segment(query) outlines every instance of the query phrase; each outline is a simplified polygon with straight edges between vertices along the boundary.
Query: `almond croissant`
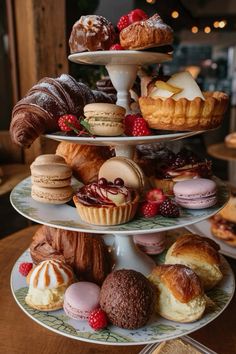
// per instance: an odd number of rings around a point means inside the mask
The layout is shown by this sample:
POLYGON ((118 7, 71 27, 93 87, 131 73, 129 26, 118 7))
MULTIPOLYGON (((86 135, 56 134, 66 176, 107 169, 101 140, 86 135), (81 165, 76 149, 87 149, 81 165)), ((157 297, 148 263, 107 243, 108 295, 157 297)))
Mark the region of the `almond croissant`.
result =
POLYGON ((10 126, 10 131, 11 137, 14 142, 22 147, 28 147, 32 144, 34 140, 42 134, 58 131, 58 119, 61 115, 68 114, 79 116, 83 113, 83 108, 87 103, 100 102, 114 103, 114 95, 108 95, 102 92, 89 89, 85 84, 77 82, 74 78, 66 74, 62 74, 59 78, 50 78, 46 77, 41 80, 29 90, 25 97, 20 100, 14 107, 12 113, 12 118, 10 126))

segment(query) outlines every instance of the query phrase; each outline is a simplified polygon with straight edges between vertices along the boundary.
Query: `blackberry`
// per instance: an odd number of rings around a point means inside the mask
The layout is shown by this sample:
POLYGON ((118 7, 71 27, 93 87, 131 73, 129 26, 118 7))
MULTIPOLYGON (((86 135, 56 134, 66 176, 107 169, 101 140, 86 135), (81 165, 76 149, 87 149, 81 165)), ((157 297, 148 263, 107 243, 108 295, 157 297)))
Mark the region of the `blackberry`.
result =
POLYGON ((179 217, 180 214, 178 205, 175 202, 168 198, 169 199, 164 200, 160 205, 159 211, 160 215, 164 216, 165 217, 171 217, 169 218, 175 217, 179 217))
POLYGON ((186 165, 186 159, 181 156, 177 154, 175 159, 172 165, 173 167, 178 168, 182 167, 186 165))

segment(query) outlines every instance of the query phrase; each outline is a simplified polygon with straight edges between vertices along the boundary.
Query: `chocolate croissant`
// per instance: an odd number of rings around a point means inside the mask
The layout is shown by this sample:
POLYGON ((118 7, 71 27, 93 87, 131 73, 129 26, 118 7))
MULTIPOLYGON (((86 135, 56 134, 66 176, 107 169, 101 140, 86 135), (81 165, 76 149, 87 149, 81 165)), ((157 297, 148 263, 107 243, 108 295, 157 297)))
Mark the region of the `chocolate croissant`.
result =
POLYGON ((101 285, 107 275, 107 274, 111 272, 111 257, 105 244, 101 236, 81 232, 71 231, 54 228, 44 225, 38 229, 33 237, 33 241, 30 246, 30 251, 33 262, 37 264, 46 259, 59 259, 64 261, 73 268, 78 280, 84 280, 94 282, 101 285))
POLYGON ((68 114, 79 116, 83 113, 83 108, 87 103, 100 102, 114 103, 114 95, 108 95, 100 91, 93 91, 84 84, 78 82, 69 75, 63 74, 57 78, 50 78, 46 77, 41 80, 29 90, 25 97, 20 100, 14 107, 12 113, 12 118, 10 126, 10 131, 11 137, 14 142, 22 147, 30 147, 34 140, 42 134, 58 131, 58 119, 61 115, 68 114))

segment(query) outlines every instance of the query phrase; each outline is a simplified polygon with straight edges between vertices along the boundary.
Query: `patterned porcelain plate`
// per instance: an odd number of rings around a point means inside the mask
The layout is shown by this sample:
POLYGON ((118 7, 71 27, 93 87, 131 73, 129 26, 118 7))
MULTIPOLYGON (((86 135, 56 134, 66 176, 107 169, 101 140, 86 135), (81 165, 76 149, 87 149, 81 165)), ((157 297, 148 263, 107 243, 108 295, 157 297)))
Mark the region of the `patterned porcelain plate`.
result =
MULTIPOLYGON (((216 305, 207 310, 202 319, 189 324, 172 322, 164 319, 155 315, 152 317, 147 325, 137 330, 126 330, 113 326, 109 326, 105 329, 97 332, 92 330, 89 326, 86 321, 72 320, 61 310, 50 312, 43 312, 32 309, 26 305, 24 300, 27 292, 26 278, 21 275, 18 271, 19 264, 22 262, 30 262, 31 258, 28 249, 21 256, 14 265, 11 276, 11 286, 12 292, 17 303, 20 307, 28 316, 39 324, 54 332, 71 338, 92 343, 112 345, 136 345, 147 344, 174 338, 182 336, 195 331, 206 325, 220 315, 228 305, 233 295, 235 287, 234 275, 227 261, 222 257, 222 270, 224 275, 223 279, 218 286, 211 290, 207 294, 216 305)), ((154 258, 158 264, 164 262, 164 254, 154 258)))
MULTIPOLYGON (((180 217, 176 218, 168 218, 160 216, 153 218, 147 218, 137 217, 131 221, 125 224, 107 227, 100 227, 85 223, 80 218, 75 207, 71 203, 60 205, 54 205, 46 204, 35 201, 31 198, 31 178, 28 177, 17 185, 13 190, 10 197, 11 203, 16 210, 25 217, 33 221, 38 223, 69 230, 89 232, 92 233, 102 233, 127 234, 150 233, 179 228, 199 222, 213 215, 220 210, 229 199, 229 191, 227 186, 217 179, 218 187, 218 203, 214 206, 210 208, 199 210, 182 209, 180 217)), ((73 187, 76 191, 79 182, 73 181, 73 187)))

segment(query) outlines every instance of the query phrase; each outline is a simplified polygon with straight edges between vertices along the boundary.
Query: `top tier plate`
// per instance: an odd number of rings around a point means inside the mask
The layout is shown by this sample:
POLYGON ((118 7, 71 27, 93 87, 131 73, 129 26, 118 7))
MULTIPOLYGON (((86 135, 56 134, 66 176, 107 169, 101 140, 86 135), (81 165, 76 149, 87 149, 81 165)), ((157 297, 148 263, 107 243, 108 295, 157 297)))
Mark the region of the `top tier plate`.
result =
POLYGON ((113 65, 133 65, 156 64, 160 64, 172 60, 172 55, 170 54, 153 52, 143 51, 121 50, 122 51, 112 50, 107 51, 103 51, 87 52, 75 53, 68 56, 69 60, 75 63, 81 64, 104 65, 112 64, 113 65))

